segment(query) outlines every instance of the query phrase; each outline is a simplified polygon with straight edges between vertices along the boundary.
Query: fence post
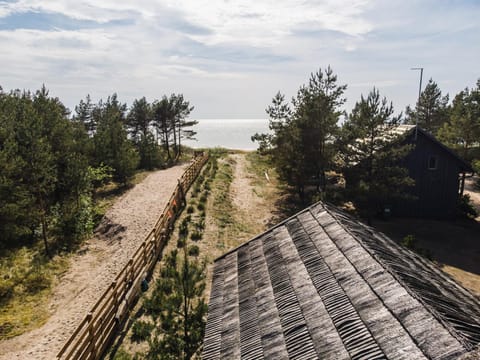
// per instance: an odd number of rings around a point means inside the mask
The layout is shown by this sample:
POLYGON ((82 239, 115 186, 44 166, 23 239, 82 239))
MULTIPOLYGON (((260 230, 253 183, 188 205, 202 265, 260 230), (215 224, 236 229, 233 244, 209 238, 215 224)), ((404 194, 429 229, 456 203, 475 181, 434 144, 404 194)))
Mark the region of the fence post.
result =
POLYGON ((180 180, 178 180, 178 185, 180 196, 180 200, 182 204, 182 206, 186 206, 186 199, 184 191, 182 184, 180 180))
POLYGON ((118 310, 118 304, 117 291, 116 286, 117 282, 115 281, 114 280, 111 284, 111 286, 113 294, 114 301, 115 307, 115 312, 119 311, 118 310))
POLYGON ((144 248, 143 251, 144 266, 148 265, 147 264, 147 242, 146 240, 142 243, 144 248))
POLYGON ((92 312, 87 313, 88 330, 88 334, 89 340, 90 345, 88 346, 90 349, 90 356, 87 358, 94 359, 95 359, 95 352, 96 354, 95 344, 94 329, 92 320, 93 316, 92 312))

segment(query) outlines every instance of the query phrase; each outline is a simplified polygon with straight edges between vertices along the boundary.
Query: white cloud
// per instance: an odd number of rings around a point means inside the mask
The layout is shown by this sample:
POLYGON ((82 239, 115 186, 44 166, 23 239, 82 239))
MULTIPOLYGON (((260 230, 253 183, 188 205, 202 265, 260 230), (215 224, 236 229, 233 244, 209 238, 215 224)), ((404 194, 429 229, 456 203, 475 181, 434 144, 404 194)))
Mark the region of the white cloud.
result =
POLYGON ((170 92, 182 92, 189 95, 197 110, 205 116, 264 116, 263 110, 278 89, 292 96, 301 84, 307 81, 309 73, 330 64, 338 74, 340 82, 350 84, 347 95, 352 103, 376 85, 401 111, 405 104, 415 100, 418 77, 408 69, 413 66, 425 66, 425 78, 433 77, 445 93, 473 85, 479 75, 475 61, 480 55, 477 45, 480 34, 478 22, 479 7, 461 1, 453 5, 448 0, 427 0, 420 2, 365 0, 244 0, 240 1, 226 0, 20 0, 16 2, 0 2, 0 84, 5 89, 20 87, 36 89, 44 82, 71 107, 88 93, 105 96, 115 91, 126 96, 125 101, 144 95, 153 99, 170 92), (23 30, 21 23, 16 30, 1 30, 2 20, 14 13, 27 15, 33 12, 50 14, 44 19, 64 15, 55 31, 23 30), (62 21, 68 23, 69 18, 74 20, 68 30, 61 29, 62 21))

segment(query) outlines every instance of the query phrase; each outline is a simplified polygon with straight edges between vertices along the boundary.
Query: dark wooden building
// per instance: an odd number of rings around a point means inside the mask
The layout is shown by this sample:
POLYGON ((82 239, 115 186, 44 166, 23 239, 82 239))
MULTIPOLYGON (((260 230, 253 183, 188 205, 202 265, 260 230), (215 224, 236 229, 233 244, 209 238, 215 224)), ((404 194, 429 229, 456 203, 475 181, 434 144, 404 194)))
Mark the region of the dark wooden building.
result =
POLYGON ((480 304, 478 299, 445 274, 435 265, 333 207, 318 203, 294 216, 219 258, 215 262, 202 359, 439 359, 475 358, 480 341, 480 304))
POLYGON ((463 193, 464 182, 466 174, 474 172, 471 166, 463 160, 450 149, 441 143, 430 134, 421 128, 410 125, 403 125, 398 128, 399 133, 403 132, 406 137, 405 142, 413 145, 413 149, 405 159, 405 165, 408 169, 410 177, 415 180, 415 187, 410 191, 416 200, 398 202, 393 205, 393 213, 399 216, 407 216, 441 218, 453 218, 456 214, 459 198, 463 193))

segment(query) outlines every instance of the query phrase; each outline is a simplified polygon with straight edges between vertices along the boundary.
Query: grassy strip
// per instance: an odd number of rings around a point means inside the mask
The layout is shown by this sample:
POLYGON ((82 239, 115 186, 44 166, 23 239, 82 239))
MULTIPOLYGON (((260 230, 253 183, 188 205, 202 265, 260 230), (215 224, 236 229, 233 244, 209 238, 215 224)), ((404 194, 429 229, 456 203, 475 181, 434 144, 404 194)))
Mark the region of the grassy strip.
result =
POLYGON ((52 259, 46 258, 38 247, 30 248, 24 247, 15 251, 4 253, 0 259, 0 303, 0 339, 4 340, 13 337, 40 326, 45 323, 49 316, 48 301, 53 286, 60 275, 65 272, 68 267, 68 256, 56 256, 52 259))

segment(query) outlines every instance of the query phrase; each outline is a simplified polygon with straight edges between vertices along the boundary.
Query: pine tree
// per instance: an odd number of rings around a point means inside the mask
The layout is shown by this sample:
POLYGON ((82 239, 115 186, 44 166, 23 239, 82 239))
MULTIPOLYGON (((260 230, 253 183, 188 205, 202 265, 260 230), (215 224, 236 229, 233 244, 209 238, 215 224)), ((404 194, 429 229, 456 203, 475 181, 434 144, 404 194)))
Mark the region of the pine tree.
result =
POLYGON ((469 152, 472 147, 477 146, 480 141, 480 79, 476 83, 476 88, 471 89, 467 88, 455 96, 452 106, 449 121, 443 125, 438 134, 439 139, 451 147, 458 150, 463 158, 471 161, 469 152))
POLYGON ((34 199, 26 184, 21 180, 24 178, 23 169, 27 168, 27 165, 19 152, 19 147, 16 129, 23 118, 20 108, 23 104, 24 100, 20 94, 7 94, 0 92, 0 235, 0 248, 20 245, 21 240, 29 237, 33 238, 32 229, 35 219, 32 213, 32 209, 34 206, 34 199))
POLYGON ((401 145, 399 136, 393 131, 400 123, 400 117, 393 117, 393 106, 387 102, 386 98, 381 98, 378 90, 374 88, 365 99, 363 94, 343 125, 341 135, 338 141, 341 156, 345 165, 344 172, 347 179, 347 185, 355 204, 366 212, 368 222, 371 223, 372 217, 377 211, 381 211, 386 202, 404 195, 405 189, 414 184, 413 180, 408 177, 408 170, 402 166, 402 160, 411 150, 410 145, 401 145))
POLYGON ((410 107, 407 107, 406 112, 407 117, 406 122, 410 124, 418 124, 418 126, 434 135, 436 135, 438 131, 448 119, 448 102, 449 98, 448 93, 446 96, 442 96, 442 92, 436 83, 431 78, 422 93, 413 111, 410 107))
POLYGON ((274 134, 256 134, 252 140, 259 140, 262 149, 270 148, 270 152, 279 175, 289 184, 295 187, 301 199, 305 201, 305 186, 312 182, 316 184, 318 191, 325 191, 325 171, 331 167, 334 153, 332 143, 338 131, 337 123, 342 112, 338 109, 346 100, 342 97, 347 85, 337 85, 337 76, 333 74, 333 70, 329 67, 323 71, 321 70, 311 75, 308 85, 303 85, 298 91, 296 97, 292 99, 292 109, 284 101, 284 96, 278 93, 273 100, 273 105, 266 110, 270 117, 270 128, 274 134))
POLYGON ((192 139, 196 132, 190 129, 184 129, 196 125, 198 122, 194 120, 186 120, 193 109, 189 102, 185 100, 182 94, 171 94, 170 97, 163 96, 161 100, 153 103, 153 121, 155 126, 161 135, 161 142, 167 155, 168 161, 177 161, 181 153, 181 138, 192 139), (173 150, 173 155, 170 151, 173 150))
POLYGON ((155 324, 155 330, 149 340, 150 348, 146 359, 190 359, 195 355, 199 354, 203 340, 207 306, 202 298, 205 287, 205 263, 189 260, 184 246, 183 258, 179 258, 177 250, 173 251, 165 257, 165 264, 161 271, 161 276, 157 281, 152 295, 146 299, 144 304, 147 312, 155 324))
POLYGON ((139 167, 145 169, 152 169, 160 166, 160 156, 155 138, 152 132, 153 116, 152 106, 146 101, 145 97, 134 101, 127 117, 127 126, 129 134, 135 145, 139 154, 140 160, 139 167))
POLYGON ((79 122, 83 125, 86 132, 91 136, 96 132, 96 126, 95 119, 92 113, 94 106, 91 101, 90 95, 87 95, 85 101, 81 100, 79 104, 75 107, 75 111, 76 115, 73 118, 73 120, 79 122))
POLYGON ((139 160, 138 155, 132 143, 127 136, 127 132, 124 125, 125 119, 126 105, 119 102, 115 93, 104 103, 100 102, 94 110, 93 114, 96 118, 97 130, 94 137, 96 165, 104 164, 111 167, 114 171, 114 178, 118 181, 126 184, 133 175, 139 160))

